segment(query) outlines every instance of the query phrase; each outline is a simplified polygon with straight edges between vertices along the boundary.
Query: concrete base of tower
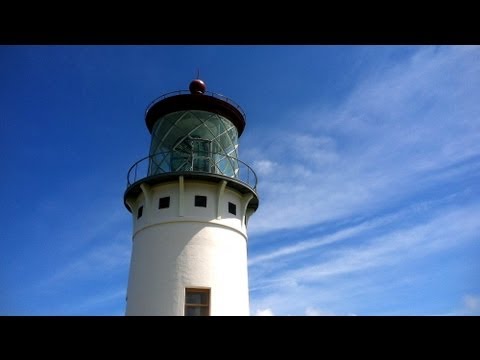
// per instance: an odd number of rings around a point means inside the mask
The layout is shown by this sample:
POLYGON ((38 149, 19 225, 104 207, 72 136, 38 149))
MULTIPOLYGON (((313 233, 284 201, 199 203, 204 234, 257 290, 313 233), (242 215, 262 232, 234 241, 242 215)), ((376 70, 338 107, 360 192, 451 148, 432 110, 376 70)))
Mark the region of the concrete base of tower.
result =
POLYGON ((186 289, 210 289, 209 315, 249 315, 249 306, 246 238, 240 233, 219 225, 196 222, 176 222, 147 228, 137 234, 134 238, 129 281, 126 315, 185 315, 186 289))

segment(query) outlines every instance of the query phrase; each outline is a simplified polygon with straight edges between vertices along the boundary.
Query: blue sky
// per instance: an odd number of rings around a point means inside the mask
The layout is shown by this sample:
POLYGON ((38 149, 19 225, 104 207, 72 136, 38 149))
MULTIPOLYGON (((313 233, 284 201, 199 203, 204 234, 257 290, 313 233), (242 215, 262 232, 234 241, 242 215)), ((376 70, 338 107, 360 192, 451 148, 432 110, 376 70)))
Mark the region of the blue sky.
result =
POLYGON ((247 113, 247 127, 240 140, 240 158, 255 169, 259 178, 260 207, 249 223, 249 267, 251 315, 480 315, 480 47, 460 46, 0 46, 0 162, 1 168, 0 315, 123 315, 131 247, 131 217, 122 202, 127 170, 135 161, 147 155, 150 141, 143 117, 146 106, 162 93, 187 88, 199 68, 208 90, 223 94, 237 101, 247 113))

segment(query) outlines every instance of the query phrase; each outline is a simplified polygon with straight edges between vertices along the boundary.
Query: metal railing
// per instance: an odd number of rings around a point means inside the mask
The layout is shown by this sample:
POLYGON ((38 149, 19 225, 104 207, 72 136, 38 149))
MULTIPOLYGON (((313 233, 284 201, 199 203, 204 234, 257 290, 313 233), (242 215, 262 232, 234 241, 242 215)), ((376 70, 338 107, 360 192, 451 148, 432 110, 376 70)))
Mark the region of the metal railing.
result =
MULTIPOLYGON (((145 117, 150 109, 157 103, 166 98, 178 95, 192 94, 189 90, 176 90, 178 91, 173 91, 165 94, 157 98, 150 103, 147 107, 145 111, 145 117)), ((209 91, 205 91, 203 95, 208 95, 213 97, 224 101, 235 107, 242 115, 244 119, 246 119, 246 115, 242 108, 236 103, 231 99, 223 95, 209 91)))
POLYGON ((169 151, 167 152, 161 152, 142 158, 132 165, 127 174, 127 188, 138 181, 145 178, 165 174, 179 172, 189 172, 220 175, 229 177, 238 180, 254 190, 256 190, 257 182, 257 177, 252 168, 240 160, 234 157, 219 153, 209 153, 208 155, 204 153, 187 153, 176 151, 169 151))

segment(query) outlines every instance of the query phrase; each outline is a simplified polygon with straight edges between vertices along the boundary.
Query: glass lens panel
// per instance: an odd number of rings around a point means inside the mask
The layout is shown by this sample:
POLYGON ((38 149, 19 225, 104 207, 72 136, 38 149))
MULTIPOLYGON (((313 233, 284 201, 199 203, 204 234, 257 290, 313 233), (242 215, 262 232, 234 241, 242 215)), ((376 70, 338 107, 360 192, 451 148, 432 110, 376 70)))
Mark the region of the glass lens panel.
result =
POLYGON ((208 294, 205 292, 193 292, 189 291, 186 295, 186 304, 208 304, 208 294))
POLYGON ((185 316, 200 316, 201 314, 201 309, 200 307, 188 306, 187 306, 185 310, 185 316))
POLYGON ((235 177, 238 172, 237 154, 238 142, 238 133, 236 127, 227 119, 220 115, 204 111, 194 110, 192 111, 180 111, 168 114, 157 121, 153 129, 150 150, 150 156, 155 155, 149 163, 149 174, 153 175, 161 173, 176 171, 197 171, 218 173, 228 176, 235 177), (225 155, 235 159, 229 158, 219 164, 225 155))
POLYGON ((200 294, 198 293, 187 293, 186 296, 186 301, 185 299, 186 304, 200 304, 200 299, 201 301, 200 294))
POLYGON ((200 310, 200 315, 203 316, 208 316, 209 314, 209 308, 207 307, 201 307, 200 310))
POLYGON ((192 306, 186 306, 185 311, 185 316, 207 316, 209 315, 209 311, 208 307, 192 306))

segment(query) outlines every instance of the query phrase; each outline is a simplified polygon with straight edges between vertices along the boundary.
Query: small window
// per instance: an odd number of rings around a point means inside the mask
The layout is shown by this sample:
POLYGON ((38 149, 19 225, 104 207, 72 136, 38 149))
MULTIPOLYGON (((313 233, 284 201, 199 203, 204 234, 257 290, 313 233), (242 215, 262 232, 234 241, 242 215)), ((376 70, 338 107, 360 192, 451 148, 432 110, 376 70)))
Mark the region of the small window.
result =
POLYGON ((209 316, 210 312, 210 289, 204 289, 186 288, 185 293, 185 316, 209 316))
POLYGON ((236 215, 236 204, 229 202, 228 205, 228 212, 234 215, 236 215))
POLYGON ((159 199, 159 209, 169 208, 170 206, 170 197, 163 197, 159 199))
POLYGON ((140 206, 138 209, 137 214, 137 218, 138 220, 141 216, 142 218, 143 212, 143 206, 140 206))
POLYGON ((198 207, 207 207, 207 198, 206 196, 202 196, 196 195, 195 198, 195 206, 198 207))

